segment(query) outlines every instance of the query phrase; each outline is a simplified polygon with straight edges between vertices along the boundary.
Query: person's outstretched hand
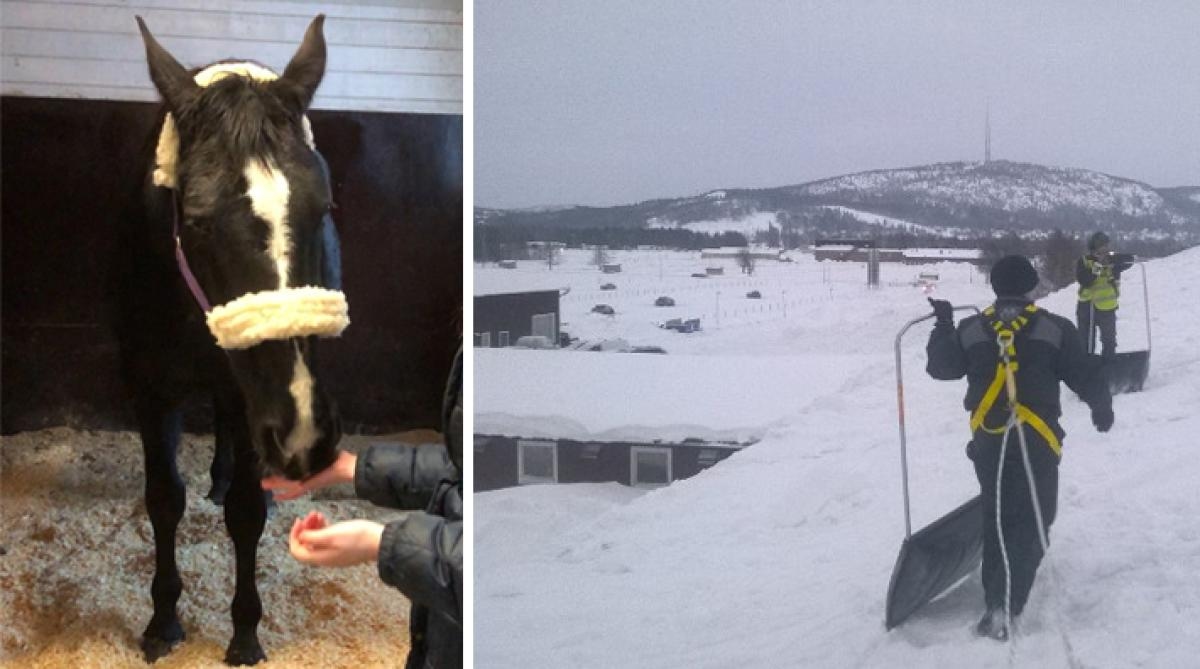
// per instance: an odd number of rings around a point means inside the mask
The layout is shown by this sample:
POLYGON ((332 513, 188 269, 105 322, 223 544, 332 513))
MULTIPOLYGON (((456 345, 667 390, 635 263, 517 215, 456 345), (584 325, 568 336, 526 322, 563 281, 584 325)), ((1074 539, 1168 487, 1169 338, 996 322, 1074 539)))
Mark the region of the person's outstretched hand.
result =
POLYGON ((365 520, 352 520, 329 525, 321 513, 312 511, 305 517, 294 522, 289 535, 289 549, 294 558, 303 563, 316 566, 335 567, 351 566, 376 561, 378 557, 379 547, 384 528, 382 524, 365 520))
POLYGON ((340 450, 334 462, 327 468, 302 481, 296 481, 280 476, 273 476, 262 479, 261 485, 264 490, 272 491, 275 501, 285 501, 295 499, 311 491, 337 484, 353 482, 354 478, 357 457, 352 453, 340 450))
POLYGON ((936 322, 940 324, 953 324, 954 319, 953 314, 953 307, 949 301, 937 299, 927 298, 931 305, 936 316, 936 322))

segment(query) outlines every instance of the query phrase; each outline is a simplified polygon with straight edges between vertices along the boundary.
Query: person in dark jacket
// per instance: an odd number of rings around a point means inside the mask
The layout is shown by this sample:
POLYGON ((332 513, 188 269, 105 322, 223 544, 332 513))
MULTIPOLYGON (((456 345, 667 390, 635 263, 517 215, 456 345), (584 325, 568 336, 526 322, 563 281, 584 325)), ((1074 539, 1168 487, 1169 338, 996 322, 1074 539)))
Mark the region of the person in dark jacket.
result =
POLYGON ((931 300, 937 319, 927 346, 927 372, 937 380, 956 380, 966 376, 969 381, 963 407, 970 413, 972 437, 966 452, 973 463, 980 486, 984 516, 983 577, 986 611, 976 627, 976 634, 1002 640, 1008 638, 1009 622, 1023 611, 1056 514, 1059 463, 1064 432, 1058 421, 1061 411, 1059 382, 1063 381, 1090 406, 1093 425, 1102 433, 1113 425, 1111 398, 1099 360, 1085 353, 1074 325, 1067 319, 1039 308, 1026 296, 1038 283, 1038 274, 1023 256, 1006 256, 991 269, 991 283, 998 299, 982 313, 963 319, 955 329, 951 304, 943 300, 931 300), (1035 510, 1021 444, 1025 445, 1038 505, 1035 510), (1009 373, 1015 381, 1015 404, 1009 404, 1009 373))
POLYGON ((1112 253, 1109 247, 1110 239, 1104 232, 1096 232, 1090 236, 1087 244, 1089 253, 1081 257, 1076 264, 1076 278, 1079 284, 1076 321, 1086 351, 1092 354, 1095 350, 1095 331, 1099 331, 1103 358, 1110 358, 1116 354, 1116 311, 1119 305, 1120 274, 1132 266, 1133 255, 1112 253))
POLYGON ((462 664, 462 440, 462 353, 460 345, 443 400, 444 444, 423 444, 415 447, 395 444, 373 444, 358 457, 342 450, 332 466, 302 482, 276 477, 264 479, 262 488, 273 491, 276 500, 292 500, 307 492, 338 483, 354 483, 356 495, 380 506, 402 509, 420 509, 386 525, 366 520, 351 520, 330 525, 318 511, 294 522, 289 537, 289 550, 298 561, 317 566, 346 566, 376 561, 381 580, 401 591, 413 603, 410 615, 411 650, 406 665, 409 669, 461 668, 462 664))

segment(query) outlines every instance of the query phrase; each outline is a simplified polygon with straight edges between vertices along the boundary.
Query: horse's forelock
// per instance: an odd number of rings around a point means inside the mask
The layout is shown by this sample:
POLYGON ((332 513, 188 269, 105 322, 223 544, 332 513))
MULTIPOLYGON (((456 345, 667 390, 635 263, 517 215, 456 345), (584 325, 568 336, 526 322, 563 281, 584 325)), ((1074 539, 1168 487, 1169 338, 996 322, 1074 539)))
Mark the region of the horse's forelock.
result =
POLYGON ((251 158, 280 160, 288 151, 289 142, 305 141, 302 117, 291 112, 283 101, 268 89, 268 84, 241 77, 229 76, 217 81, 203 90, 192 107, 184 112, 186 119, 181 116, 181 125, 185 125, 193 144, 210 143, 220 147, 231 159, 231 164, 240 164, 251 158))

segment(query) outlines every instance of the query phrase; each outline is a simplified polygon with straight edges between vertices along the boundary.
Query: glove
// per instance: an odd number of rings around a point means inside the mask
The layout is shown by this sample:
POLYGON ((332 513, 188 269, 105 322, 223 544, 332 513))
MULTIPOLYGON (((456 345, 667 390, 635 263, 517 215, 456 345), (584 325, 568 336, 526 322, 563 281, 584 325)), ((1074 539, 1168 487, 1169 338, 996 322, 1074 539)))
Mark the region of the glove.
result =
POLYGON ((1098 431, 1103 433, 1108 432, 1114 422, 1114 415, 1111 408, 1101 408, 1097 409, 1093 409, 1091 413, 1092 422, 1098 431))
POLYGON ((936 324, 944 324, 953 325, 953 308, 950 302, 945 300, 936 300, 932 298, 928 298, 936 316, 936 324))

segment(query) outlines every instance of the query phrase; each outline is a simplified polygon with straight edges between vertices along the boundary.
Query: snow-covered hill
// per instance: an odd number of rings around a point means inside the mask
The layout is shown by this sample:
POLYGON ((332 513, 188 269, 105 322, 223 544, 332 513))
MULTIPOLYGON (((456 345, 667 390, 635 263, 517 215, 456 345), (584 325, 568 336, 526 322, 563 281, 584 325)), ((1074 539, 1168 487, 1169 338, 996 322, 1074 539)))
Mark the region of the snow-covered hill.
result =
MULTIPOLYGON (((785 418, 769 425, 761 441, 693 478, 648 493, 610 484, 522 487, 475 495, 475 658, 487 667, 791 667, 1004 666, 1191 667, 1200 653, 1200 461, 1195 452, 1200 423, 1200 322, 1195 308, 1200 282, 1200 247, 1176 255, 1147 263, 1154 343, 1151 374, 1144 391, 1115 398, 1116 425, 1107 435, 1094 432, 1085 406, 1064 389, 1064 457, 1061 469, 1058 518, 1051 531, 1051 548, 1012 646, 975 638, 969 630, 982 612, 982 594, 977 575, 891 633, 883 629, 883 598, 904 531, 891 347, 894 334, 906 320, 929 312, 924 293, 899 281, 875 291, 838 287, 829 299, 795 307, 788 317, 730 317, 684 350, 698 370, 746 358, 810 359, 818 372, 806 378, 763 379, 756 392, 796 398, 785 418), (820 364, 832 352, 845 361, 839 365, 820 364)), ((966 382, 935 382, 922 373, 927 325, 917 326, 903 345, 914 526, 925 525, 977 492, 973 470, 963 451, 969 432, 960 402, 966 382)), ((1146 345, 1137 275, 1128 278, 1119 334, 1125 349, 1146 345)), ((974 278, 945 273, 936 293, 957 303, 986 304, 991 292, 974 278)), ((821 294, 825 276, 800 272, 788 281, 792 293, 821 294)), ((1075 299, 1069 288, 1042 300, 1043 307, 1071 314, 1075 299)), ((614 390, 611 403, 628 406, 630 425, 640 424, 637 405, 614 390)), ((621 354, 544 352, 569 366, 572 357, 621 354)), ((487 358, 479 357, 475 384, 486 384, 487 358)), ((688 365, 678 366, 678 387, 689 388, 688 365)))
POLYGON ((613 207, 565 207, 536 210, 476 210, 478 224, 584 228, 607 227, 676 227, 702 232, 737 231, 751 233, 771 227, 824 234, 879 231, 880 227, 954 236, 984 235, 1007 230, 1042 232, 1058 229, 1075 232, 1101 228, 1144 239, 1200 240, 1200 188, 1155 188, 1143 183, 1088 170, 1003 161, 943 163, 909 168, 867 171, 799 185, 760 189, 724 189, 689 197, 656 200, 613 207))

